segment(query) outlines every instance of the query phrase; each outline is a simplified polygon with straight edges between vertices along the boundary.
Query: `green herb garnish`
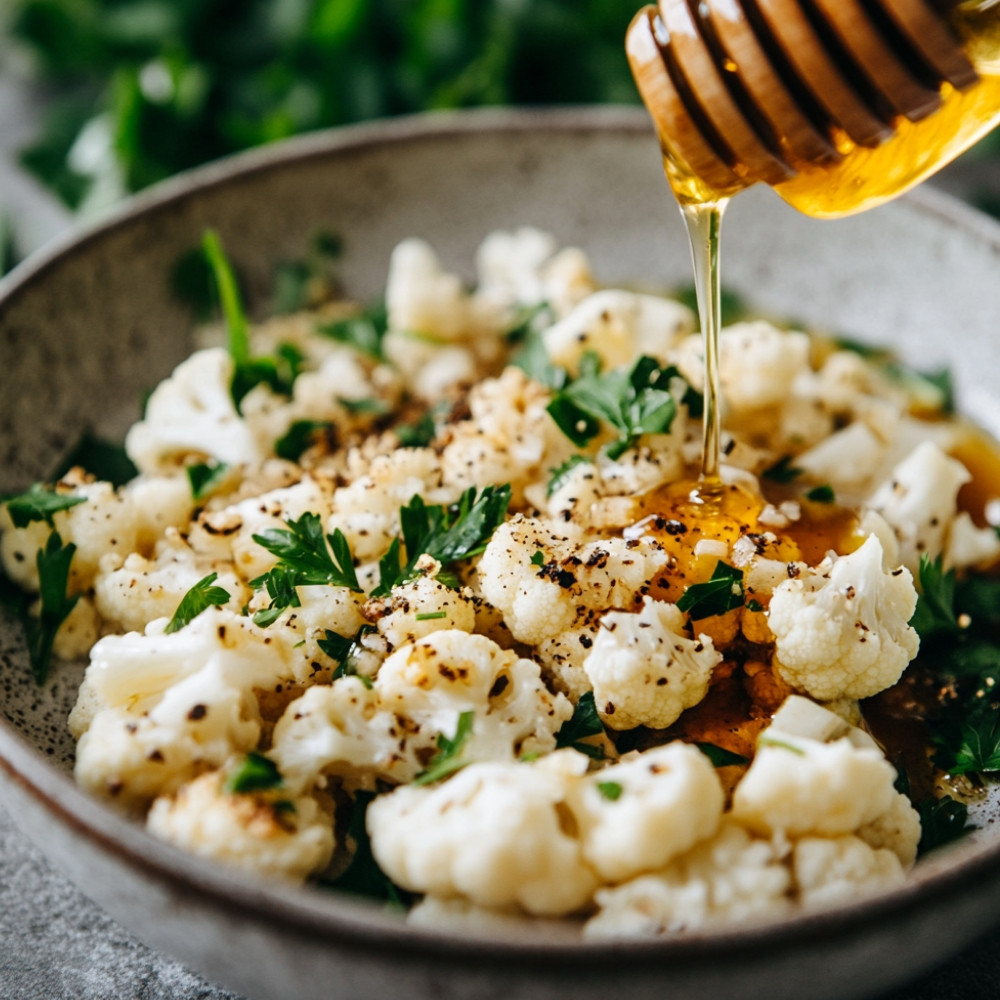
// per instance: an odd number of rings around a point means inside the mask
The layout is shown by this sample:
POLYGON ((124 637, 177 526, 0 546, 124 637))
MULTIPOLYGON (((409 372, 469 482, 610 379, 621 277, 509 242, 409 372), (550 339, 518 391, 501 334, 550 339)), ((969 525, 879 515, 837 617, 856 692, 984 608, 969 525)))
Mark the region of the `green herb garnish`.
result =
POLYGON ((461 759, 461 752, 472 731, 474 719, 474 712, 470 709, 459 714, 454 735, 450 738, 439 732, 437 739, 437 752, 431 759, 426 769, 413 780, 414 785, 427 785, 443 779, 467 765, 468 761, 461 759))
POLYGON ((968 806, 948 796, 938 798, 931 797, 922 801, 918 806, 921 828, 921 835, 918 847, 918 856, 922 856, 935 849, 960 838, 971 832, 976 828, 968 823, 968 806))
POLYGON ((409 424, 400 425, 394 428, 394 432, 399 442, 402 447, 426 447, 433 441, 436 435, 436 429, 433 415, 428 411, 417 420, 409 424))
POLYGON ((224 482, 230 471, 230 467, 225 463, 214 461, 191 465, 186 468, 186 472, 191 490, 192 497, 197 503, 210 495, 224 482))
POLYGON ((681 611, 688 612, 692 621, 723 614, 744 604, 743 571, 733 567, 720 560, 715 566, 712 576, 708 581, 687 587, 676 605, 681 611))
POLYGON ((596 707, 594 692, 588 691, 581 695, 575 706, 571 718, 567 720, 556 734, 556 748, 571 747, 595 759, 603 759, 605 755, 602 747, 582 742, 593 736, 604 735, 605 730, 596 707))
POLYGON ((164 631, 169 634, 176 632, 183 628, 199 615, 210 607, 222 606, 229 601, 231 596, 223 587, 213 586, 218 574, 213 571, 193 585, 184 596, 164 631))
POLYGON ((4 501, 13 524, 17 528, 24 528, 33 522, 46 522, 50 527, 54 526, 53 518, 55 514, 69 509, 86 502, 87 498, 83 496, 60 494, 50 487, 40 483, 35 483, 24 493, 8 498, 4 501))
POLYGON ((805 493, 805 497, 810 501, 823 504, 831 504, 835 502, 835 494, 833 489, 829 484, 816 486, 805 493))
POLYGON ((572 470, 584 464, 592 464, 592 460, 587 455, 575 454, 553 470, 547 488, 547 495, 550 499, 556 492, 564 486, 572 470))
POLYGON ((416 564, 421 555, 429 555, 444 566, 481 553, 485 548, 497 527, 503 522, 510 502, 511 486, 507 484, 500 486, 487 486, 477 498, 475 486, 466 490, 457 503, 450 505, 427 505, 419 495, 415 495, 408 504, 400 509, 400 524, 407 560, 403 564, 398 538, 380 561, 380 583, 372 596, 386 596, 392 588, 413 578, 416 564))
POLYGON ((288 430, 275 444, 275 454, 280 458, 290 461, 297 462, 305 451, 312 446, 325 434, 333 432, 334 426, 330 421, 306 420, 295 420, 290 426, 288 430))
POLYGON ((596 786, 601 796, 610 801, 617 801, 621 796, 624 790, 620 783, 611 781, 598 782, 596 786))
MULTIPOLYGON (((254 541, 279 559, 278 568, 290 574, 295 586, 326 585, 346 587, 356 592, 363 591, 359 583, 347 540, 339 528, 331 534, 324 534, 319 516, 312 512, 306 512, 300 518, 286 521, 287 529, 270 529, 252 536, 254 541)), ((264 577, 251 581, 251 586, 259 587, 264 577)))
POLYGON ((37 618, 33 616, 26 617, 25 622, 30 663, 37 684, 43 684, 48 677, 55 637, 60 627, 72 611, 79 599, 79 594, 68 595, 68 585, 71 562, 77 547, 72 543, 63 544, 59 532, 51 531, 45 546, 37 551, 36 562, 40 584, 40 612, 37 618))
POLYGON ((435 620, 447 618, 447 613, 444 611, 436 611, 434 612, 420 612, 415 615, 415 620, 420 621, 435 620))
POLYGON ((317 332, 338 342, 347 345, 376 360, 384 360, 382 349, 382 341, 387 330, 387 311, 384 303, 380 302, 370 306, 360 314, 320 325, 317 332))
POLYGON ((707 756, 715 768, 737 765, 742 766, 750 763, 750 759, 744 756, 712 743, 706 742, 696 742, 695 746, 707 756))
POLYGON ((230 773, 224 784, 224 791, 228 794, 248 794, 280 788, 283 784, 283 780, 275 762, 266 756, 255 751, 250 751, 244 755, 237 767, 230 773))
POLYGON ((773 482, 782 484, 786 484, 791 482, 801 475, 803 470, 794 466, 792 457, 786 455, 777 462, 763 471, 763 477, 773 482))

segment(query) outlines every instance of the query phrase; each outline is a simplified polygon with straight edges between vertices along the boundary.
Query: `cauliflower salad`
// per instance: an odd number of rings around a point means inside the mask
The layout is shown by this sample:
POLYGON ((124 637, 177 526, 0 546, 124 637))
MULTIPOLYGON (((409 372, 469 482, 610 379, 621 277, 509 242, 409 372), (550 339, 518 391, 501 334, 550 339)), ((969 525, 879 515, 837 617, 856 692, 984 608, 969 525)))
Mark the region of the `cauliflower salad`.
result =
POLYGON ((40 681, 54 658, 90 657, 70 726, 77 741, 76 781, 139 817, 154 834, 196 854, 260 875, 329 884, 391 900, 425 923, 521 915, 575 918, 590 937, 651 936, 776 916, 899 885, 919 852, 965 829, 965 804, 942 793, 942 779, 1000 769, 1000 746, 969 761, 969 727, 981 736, 996 713, 981 675, 919 671, 921 647, 971 650, 995 624, 961 608, 1000 556, 978 456, 992 446, 948 412, 947 391, 876 351, 751 320, 726 326, 721 339, 724 456, 721 483, 699 484, 703 357, 692 311, 668 297, 598 286, 585 255, 534 229, 490 234, 479 248, 472 290, 419 238, 400 242, 390 258, 384 306, 367 308, 311 290, 309 307, 251 326, 218 238, 204 239, 225 316, 196 352, 155 388, 124 444, 138 475, 117 485, 79 467, 0 506, 0 565, 35 601, 27 619, 30 654, 40 681), (893 747, 879 727, 887 719, 921 728, 918 750, 893 747), (948 699, 926 697, 951 678, 948 699))

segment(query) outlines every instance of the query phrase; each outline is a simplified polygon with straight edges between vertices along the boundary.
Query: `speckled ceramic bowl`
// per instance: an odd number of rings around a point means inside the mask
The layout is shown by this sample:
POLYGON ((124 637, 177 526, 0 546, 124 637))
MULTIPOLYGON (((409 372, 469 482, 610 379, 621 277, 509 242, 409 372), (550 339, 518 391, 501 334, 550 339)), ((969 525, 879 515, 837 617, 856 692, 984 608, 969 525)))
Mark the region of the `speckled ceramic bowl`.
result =
MULTIPOLYGON (((167 277, 180 254, 196 245, 205 226, 218 228, 261 305, 277 262, 295 258, 317 227, 340 233, 346 248, 342 276, 347 290, 363 299, 381 292, 389 250, 404 235, 424 236, 452 266, 468 266, 480 238, 495 228, 534 224, 587 249, 602 280, 671 286, 690 280, 686 242, 661 174, 655 143, 643 112, 607 110, 534 114, 488 113, 407 120, 316 135, 202 170, 137 199, 109 221, 33 259, 0 286, 0 493, 22 488, 50 471, 83 427, 119 439, 136 415, 143 392, 187 353, 190 317, 169 293, 167 277)), ((20 631, 8 618, 0 623, 0 797, 31 838, 86 891, 139 937, 255 1000, 361 1000, 390 997, 561 1000, 651 999, 845 1000, 875 993, 940 961, 1000 917, 1000 840, 987 821, 978 836, 920 866, 901 890, 862 903, 778 924, 649 943, 583 943, 564 929, 525 924, 504 929, 432 932, 349 897, 252 882, 178 853, 75 788, 69 775, 73 748, 63 723, 83 667, 62 665, 42 690, 30 680, 20 631)), ((996 395, 997 318, 1000 312, 1000 228, 951 202, 920 195, 852 220, 822 224, 797 215, 765 190, 738 197, 726 218, 725 283, 761 309, 896 345, 923 368, 950 362, 966 408, 995 432, 1000 430, 1000 401, 996 395)))

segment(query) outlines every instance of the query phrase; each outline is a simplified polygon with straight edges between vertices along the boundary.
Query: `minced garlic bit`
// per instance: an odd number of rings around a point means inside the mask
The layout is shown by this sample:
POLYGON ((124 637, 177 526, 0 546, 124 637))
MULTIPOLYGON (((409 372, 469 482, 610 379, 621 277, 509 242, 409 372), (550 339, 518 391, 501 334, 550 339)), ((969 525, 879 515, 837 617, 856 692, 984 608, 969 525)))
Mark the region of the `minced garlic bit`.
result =
POLYGON ((238 360, 212 345, 195 353, 158 387, 125 444, 140 476, 120 489, 75 472, 50 489, 59 500, 33 519, 12 503, 0 509, 0 559, 7 576, 32 593, 44 588, 36 555, 53 532, 75 548, 65 593, 82 596, 56 637, 55 651, 70 655, 95 642, 70 728, 78 739, 77 781, 147 820, 151 831, 202 856, 291 880, 343 870, 357 846, 363 808, 374 859, 398 890, 421 898, 420 920, 454 909, 588 918, 588 936, 654 935, 779 914, 896 884, 914 859, 921 826, 894 784, 895 772, 857 722, 856 701, 894 684, 918 650, 911 620, 922 556, 958 569, 997 562, 1000 540, 959 507, 958 489, 972 477, 954 455, 960 424, 917 419, 902 383, 862 356, 756 320, 722 331, 722 382, 728 406, 722 486, 698 494, 702 355, 691 312, 671 299, 596 286, 584 253, 531 229, 489 235, 478 254, 479 284, 472 291, 419 239, 399 244, 389 266, 385 331, 347 302, 252 327, 248 344, 253 357, 295 357, 293 380, 231 391, 238 360), (229 777, 247 754, 266 757, 270 785, 234 791, 229 777), (166 625, 193 588, 203 597, 174 628, 166 625))

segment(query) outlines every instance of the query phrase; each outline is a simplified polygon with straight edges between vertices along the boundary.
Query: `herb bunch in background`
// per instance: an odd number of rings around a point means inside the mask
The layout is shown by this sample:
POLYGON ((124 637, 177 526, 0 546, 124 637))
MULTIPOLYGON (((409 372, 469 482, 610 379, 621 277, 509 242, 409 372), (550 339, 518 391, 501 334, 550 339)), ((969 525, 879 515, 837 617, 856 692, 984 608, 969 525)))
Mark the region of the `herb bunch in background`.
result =
POLYGON ((24 153, 25 164, 72 207, 134 191, 177 172, 228 153, 322 127, 421 110, 486 105, 637 101, 623 49, 624 32, 636 6, 634 0, 13 0, 13 36, 33 54, 40 77, 55 93, 49 117, 36 143, 24 153))

